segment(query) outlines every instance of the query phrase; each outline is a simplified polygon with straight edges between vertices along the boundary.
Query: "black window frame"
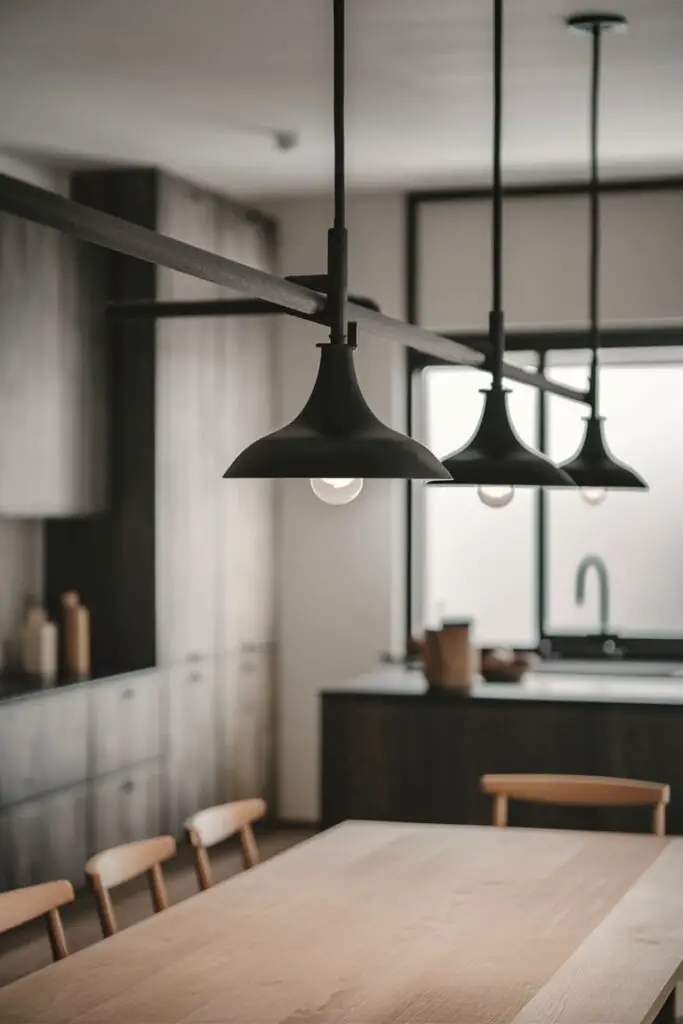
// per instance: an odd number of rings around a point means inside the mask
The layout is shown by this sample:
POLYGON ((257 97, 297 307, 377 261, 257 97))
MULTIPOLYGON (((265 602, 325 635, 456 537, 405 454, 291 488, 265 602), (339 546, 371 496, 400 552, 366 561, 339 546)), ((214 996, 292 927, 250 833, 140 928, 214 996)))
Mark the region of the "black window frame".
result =
MULTIPOLYGON (((604 649, 600 638, 573 634, 548 633, 547 627, 547 581, 548 565, 547 532, 548 498, 540 488, 536 495, 536 527, 534 531, 536 624, 539 638, 539 651, 545 656, 570 659, 612 660, 615 656, 604 649)), ((423 203, 461 201, 490 198, 490 189, 473 188, 407 192, 404 198, 405 230, 405 315, 408 322, 418 324, 420 319, 419 300, 420 267, 419 254, 419 213, 423 203)), ((561 331, 508 331, 506 345, 510 352, 534 352, 538 355, 540 371, 544 370, 547 352, 579 350, 587 347, 586 330, 578 329, 561 331)), ((608 349, 682 347, 683 327, 669 326, 631 328, 604 328, 601 335, 602 347, 608 349)), ((679 636, 619 636, 618 655, 625 660, 683 660, 683 634, 679 636)), ((413 547, 414 513, 412 484, 406 484, 406 587, 405 625, 406 639, 413 634, 413 617, 415 554, 413 547)), ((414 399, 416 378, 426 367, 452 365, 412 349, 406 349, 406 393, 407 431, 413 437, 415 416, 414 399)), ((600 191, 638 192, 642 191, 683 190, 683 177, 673 177, 604 182, 600 191)), ((506 189, 506 195, 526 196, 587 194, 587 183, 545 184, 539 185, 523 185, 506 189)), ((547 431, 547 404, 545 392, 539 392, 538 411, 539 451, 545 451, 547 431)), ((488 340, 485 333, 445 332, 459 342, 476 349, 488 340)))

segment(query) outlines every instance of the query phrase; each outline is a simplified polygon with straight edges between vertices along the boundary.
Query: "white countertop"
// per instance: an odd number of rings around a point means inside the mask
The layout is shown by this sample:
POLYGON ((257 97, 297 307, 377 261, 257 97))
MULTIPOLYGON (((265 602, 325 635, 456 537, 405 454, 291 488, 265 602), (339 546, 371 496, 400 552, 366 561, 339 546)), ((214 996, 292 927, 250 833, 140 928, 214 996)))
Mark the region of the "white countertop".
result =
MULTIPOLYGON (((475 682, 470 692, 464 696, 468 699, 492 699, 513 701, 536 700, 611 703, 683 704, 683 665, 674 664, 658 666, 656 675, 634 675, 631 662, 628 669, 619 675, 615 666, 611 665, 609 672, 587 671, 581 665, 579 671, 572 671, 568 664, 561 668, 555 665, 549 670, 528 672, 520 684, 475 682), (672 674, 668 676, 660 675, 668 667, 672 674)), ((384 696, 419 696, 427 693, 428 687, 421 669, 398 666, 382 666, 376 670, 336 686, 325 688, 324 693, 339 694, 347 693, 384 696)))

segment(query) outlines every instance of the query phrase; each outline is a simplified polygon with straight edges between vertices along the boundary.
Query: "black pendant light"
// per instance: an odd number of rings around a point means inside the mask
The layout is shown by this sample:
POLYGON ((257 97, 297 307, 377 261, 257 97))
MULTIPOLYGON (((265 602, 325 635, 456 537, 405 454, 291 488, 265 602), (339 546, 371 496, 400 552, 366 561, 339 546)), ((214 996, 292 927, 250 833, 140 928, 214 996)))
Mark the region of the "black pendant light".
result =
MULTIPOLYGON (((616 14, 581 14, 570 17, 567 21, 570 28, 590 33, 592 37, 591 132, 590 225, 590 277, 589 281, 590 345, 592 353, 590 380, 591 414, 586 420, 586 430, 582 444, 577 454, 561 466, 584 491, 600 495, 607 489, 647 489, 647 484, 636 472, 616 459, 609 450, 604 435, 604 418, 599 415, 599 275, 600 229, 598 158, 598 125, 601 39, 603 31, 625 30, 627 22, 623 16, 616 14)), ((591 503, 598 501, 587 497, 591 503)))
POLYGON ((414 440, 385 426, 372 412, 361 393, 354 367, 357 325, 347 322, 347 234, 345 222, 344 97, 345 33, 344 0, 334 0, 334 225, 328 233, 329 322, 330 342, 319 346, 321 353, 318 374, 311 394, 302 412, 289 424, 252 444, 237 457, 223 476, 231 478, 321 478, 332 481, 369 478, 423 479, 449 478, 449 473, 429 450, 414 440))
POLYGON ((487 486, 575 486, 570 477, 543 455, 526 446, 517 434, 510 420, 507 405, 508 390, 503 386, 502 369, 505 346, 504 313, 502 307, 502 202, 503 198, 501 166, 502 98, 503 0, 494 0, 494 112, 492 244, 492 309, 489 315, 489 340, 493 348, 493 358, 488 368, 493 373, 490 390, 483 392, 485 400, 482 416, 474 435, 465 446, 442 460, 452 477, 446 484, 487 486))

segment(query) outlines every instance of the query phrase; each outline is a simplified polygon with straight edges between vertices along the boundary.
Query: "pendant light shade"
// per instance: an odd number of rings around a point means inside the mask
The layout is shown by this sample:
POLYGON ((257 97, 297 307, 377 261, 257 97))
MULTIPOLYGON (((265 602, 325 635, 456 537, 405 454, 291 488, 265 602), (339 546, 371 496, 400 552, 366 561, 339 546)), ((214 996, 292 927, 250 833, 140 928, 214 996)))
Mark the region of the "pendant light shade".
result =
MULTIPOLYGON (((491 389, 484 392, 485 400, 482 416, 474 435, 464 447, 446 456, 442 461, 452 478, 445 483, 460 485, 575 487, 572 478, 540 453, 526 446, 516 433, 510 419, 507 404, 508 390, 501 384, 505 345, 505 329, 503 307, 503 199, 502 166, 503 40, 503 0, 493 0, 494 28, 494 61, 492 233, 492 304, 489 316, 489 342, 491 355, 486 367, 492 374, 491 389)), ((479 491, 481 500, 492 507, 504 507, 512 498, 506 495, 506 501, 497 501, 479 491)))
POLYGON ((319 493, 318 481, 360 481, 369 478, 430 480, 449 477, 448 472, 430 451, 413 439, 386 426, 375 416, 362 395, 355 372, 354 357, 358 325, 347 318, 347 267, 348 249, 346 223, 345 152, 345 0, 333 0, 334 214, 333 226, 328 233, 328 320, 330 343, 321 344, 318 374, 311 394, 302 412, 289 424, 253 443, 238 456, 226 472, 223 478, 310 478, 315 494, 319 493))
POLYGON ((253 443, 238 456, 225 474, 226 478, 352 478, 449 479, 449 472, 430 451, 416 441, 386 426, 375 416, 362 395, 355 372, 353 348, 349 345, 322 344, 318 374, 311 394, 303 410, 291 423, 253 443))
POLYGON ((485 396, 484 407, 480 421, 474 435, 467 445, 443 459, 442 463, 451 475, 452 479, 443 482, 465 485, 557 486, 575 486, 570 477, 542 455, 526 446, 517 434, 510 420, 507 405, 508 390, 494 382, 490 390, 482 392, 485 396))
POLYGON ((598 131, 601 37, 604 32, 625 31, 627 20, 619 14, 593 13, 574 15, 566 20, 570 29, 589 34, 592 40, 592 72, 590 106, 590 144, 591 170, 589 194, 590 210, 589 306, 591 361, 590 381, 591 415, 586 421, 586 429, 583 441, 577 454, 561 466, 580 488, 601 491, 615 489, 648 489, 646 482, 636 472, 613 456, 608 447, 604 435, 604 418, 599 415, 599 350, 600 340, 599 307, 600 237, 600 194, 598 160, 598 131))
POLYGON ((589 489, 647 489, 647 485, 640 475, 625 464, 617 460, 610 451, 604 436, 604 417, 591 417, 586 419, 586 430, 581 448, 577 454, 561 467, 579 487, 589 489))

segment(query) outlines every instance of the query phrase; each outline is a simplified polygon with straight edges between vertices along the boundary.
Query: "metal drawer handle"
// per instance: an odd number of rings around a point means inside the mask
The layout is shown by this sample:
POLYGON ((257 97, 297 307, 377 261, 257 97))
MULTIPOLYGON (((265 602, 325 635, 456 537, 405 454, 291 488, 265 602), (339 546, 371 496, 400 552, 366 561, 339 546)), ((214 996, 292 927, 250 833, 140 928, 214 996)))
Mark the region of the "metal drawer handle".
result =
POLYGON ((131 793, 135 788, 135 784, 132 780, 128 780, 122 784, 120 788, 122 792, 127 793, 131 793))

